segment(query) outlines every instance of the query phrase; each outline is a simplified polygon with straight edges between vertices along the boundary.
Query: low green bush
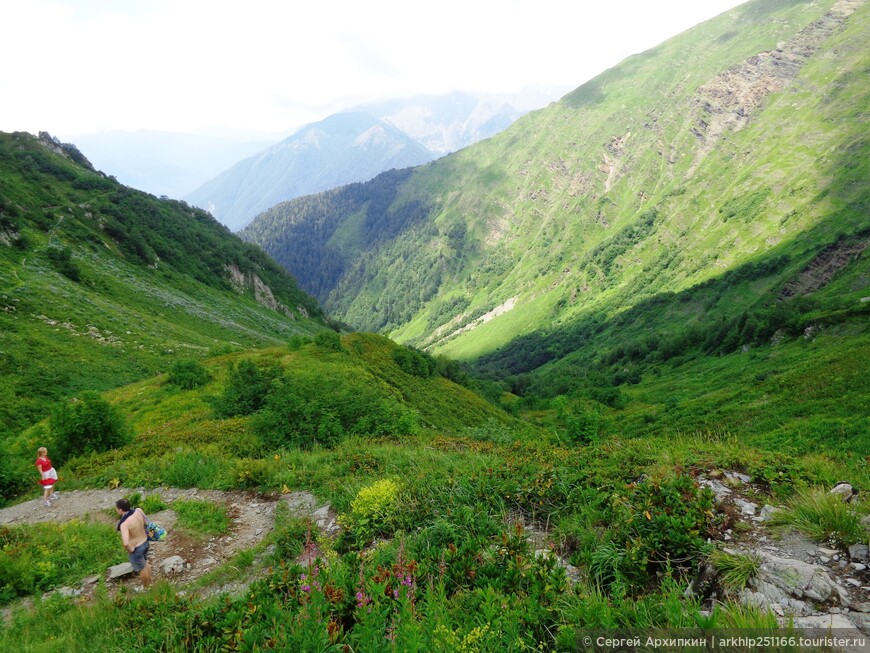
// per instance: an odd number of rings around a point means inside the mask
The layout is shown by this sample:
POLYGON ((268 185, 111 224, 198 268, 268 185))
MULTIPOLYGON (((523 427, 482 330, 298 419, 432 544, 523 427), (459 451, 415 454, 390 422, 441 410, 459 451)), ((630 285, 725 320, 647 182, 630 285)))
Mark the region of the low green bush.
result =
POLYGON ((435 373, 437 364, 434 358, 429 354, 415 348, 406 346, 398 346, 393 351, 393 359, 399 367, 401 369, 408 374, 424 378, 428 378, 435 373))
POLYGON ((264 488, 273 483, 274 471, 274 466, 269 460, 247 459, 241 459, 234 462, 232 466, 229 487, 235 488, 246 489, 264 488))
POLYGON ((238 416, 250 415, 261 409, 265 404, 270 391, 272 383, 281 373, 280 367, 273 363, 264 363, 259 365, 248 359, 241 359, 236 365, 230 364, 228 368, 228 380, 222 394, 212 400, 215 411, 218 416, 223 418, 238 416))
POLYGON ((343 350, 340 334, 331 330, 323 330, 317 332, 313 340, 315 345, 326 350, 339 352, 343 350))
POLYGON ((57 405, 50 418, 50 423, 54 448, 59 460, 82 454, 107 451, 127 444, 132 438, 120 412, 95 392, 86 391, 77 399, 57 405))
POLYGON ((612 579, 629 581, 636 591, 646 586, 650 580, 650 575, 668 569, 686 572, 692 569, 709 548, 706 540, 715 528, 713 493, 708 489, 699 487, 692 478, 686 475, 658 480, 648 479, 632 485, 626 491, 613 494, 606 519, 611 526, 612 543, 604 545, 608 550, 595 553, 601 559, 595 564, 602 569, 612 568, 612 579))
POLYGON ((162 499, 159 494, 149 494, 139 505, 146 514, 152 514, 166 510, 169 506, 162 499))
POLYGON ((288 348, 292 351, 297 351, 304 346, 313 342, 312 338, 308 336, 298 335, 298 334, 290 337, 288 341, 288 348))
POLYGON ((253 418, 253 429, 267 447, 279 448, 283 447, 309 449, 315 446, 332 447, 349 435, 401 435, 417 433, 418 429, 416 414, 401 403, 368 386, 364 380, 352 380, 342 375, 300 370, 277 381, 266 400, 264 409, 253 418))
POLYGON ((398 504, 401 487, 398 483, 390 479, 382 479, 369 486, 361 488, 351 503, 349 512, 340 516, 339 520, 342 525, 353 532, 358 542, 366 542, 378 534, 388 533, 396 517, 395 511, 398 504))
POLYGON ((211 379, 210 373, 197 360, 181 360, 173 364, 168 374, 167 382, 180 388, 186 390, 191 390, 205 385, 209 383, 211 379))

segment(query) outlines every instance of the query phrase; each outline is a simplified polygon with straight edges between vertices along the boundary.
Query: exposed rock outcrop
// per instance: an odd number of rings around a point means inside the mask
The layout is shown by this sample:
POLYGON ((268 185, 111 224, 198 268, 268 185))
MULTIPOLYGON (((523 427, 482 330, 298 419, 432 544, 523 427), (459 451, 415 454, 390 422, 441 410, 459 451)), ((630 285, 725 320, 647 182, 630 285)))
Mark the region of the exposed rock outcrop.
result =
POLYGON ((270 287, 261 280, 255 273, 250 272, 244 273, 234 264, 225 265, 225 269, 229 275, 230 282, 235 290, 240 293, 252 292, 256 302, 265 307, 281 313, 290 318, 295 318, 295 314, 291 310, 276 299, 270 287))
POLYGON ((786 284, 778 296, 780 300, 811 293, 823 288, 837 272, 860 257, 867 245, 867 240, 856 243, 850 243, 842 242, 831 245, 815 256, 811 262, 786 284))
POLYGON ((699 116, 692 131, 699 141, 699 146, 688 174, 691 175, 725 132, 741 130, 763 105, 767 97, 786 88, 797 76, 800 70, 827 38, 842 28, 844 21, 862 4, 864 0, 840 0, 826 14, 809 25, 787 42, 780 43, 776 49, 758 54, 722 73, 697 89, 695 101, 699 116))

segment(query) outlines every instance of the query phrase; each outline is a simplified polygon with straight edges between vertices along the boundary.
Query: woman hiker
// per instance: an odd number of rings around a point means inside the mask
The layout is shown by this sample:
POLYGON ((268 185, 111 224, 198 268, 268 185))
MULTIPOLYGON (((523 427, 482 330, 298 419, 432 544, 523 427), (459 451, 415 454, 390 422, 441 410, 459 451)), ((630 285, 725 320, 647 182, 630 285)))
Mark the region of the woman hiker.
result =
POLYGON ((51 502, 59 497, 59 493, 56 493, 54 487, 58 477, 56 472, 50 460, 47 455, 47 450, 44 446, 38 449, 38 456, 35 463, 36 468, 39 470, 41 477, 40 484, 43 488, 43 506, 51 506, 51 502))

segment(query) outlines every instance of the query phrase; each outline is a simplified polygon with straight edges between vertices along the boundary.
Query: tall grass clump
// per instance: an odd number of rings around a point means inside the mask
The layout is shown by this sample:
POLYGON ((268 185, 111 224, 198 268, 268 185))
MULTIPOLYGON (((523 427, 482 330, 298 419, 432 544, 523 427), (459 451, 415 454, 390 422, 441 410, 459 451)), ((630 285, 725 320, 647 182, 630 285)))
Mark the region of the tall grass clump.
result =
POLYGON ((710 554, 710 562, 717 571, 720 581, 725 588, 732 591, 738 591, 746 587, 750 579, 757 574, 760 562, 756 556, 734 553, 717 550, 710 554))
POLYGON ((162 473, 163 483, 169 486, 185 488, 200 487, 211 487, 216 479, 222 474, 227 465, 216 457, 203 454, 193 451, 187 451, 178 454, 162 473))
POLYGON ((843 501, 841 497, 821 489, 816 488, 799 492, 789 503, 786 509, 775 513, 771 520, 771 524, 786 527, 792 527, 817 541, 826 543, 842 549, 867 539, 868 534, 861 522, 862 515, 857 507, 843 501))

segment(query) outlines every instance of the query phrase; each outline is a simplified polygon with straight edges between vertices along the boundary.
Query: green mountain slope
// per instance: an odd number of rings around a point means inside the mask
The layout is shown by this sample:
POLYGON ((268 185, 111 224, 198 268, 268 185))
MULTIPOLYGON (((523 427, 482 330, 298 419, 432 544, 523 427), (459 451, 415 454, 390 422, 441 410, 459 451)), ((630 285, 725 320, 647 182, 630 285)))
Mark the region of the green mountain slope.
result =
POLYGON ((51 402, 84 389, 106 390, 168 368, 175 359, 204 357, 213 348, 248 348, 279 344, 295 333, 312 333, 324 327, 321 309, 280 267, 258 249, 239 240, 207 214, 175 201, 164 201, 126 187, 95 172, 76 149, 43 135, 38 139, 28 134, 0 134, 0 395, 0 436, 10 434, 45 414, 51 402))
MULTIPOLYGON (((353 333, 342 337, 324 329, 312 338, 295 337, 291 344, 206 357, 197 362, 104 393, 124 427, 113 446, 79 447, 59 431, 54 416, 3 441, 5 459, 0 466, 0 504, 31 490, 28 472, 34 448, 47 445, 54 452, 53 461, 63 468, 66 487, 105 485, 107 472, 129 485, 165 484, 170 486, 224 488, 279 487, 306 481, 274 475, 287 466, 270 466, 276 452, 296 456, 300 461, 339 446, 363 451, 379 440, 413 448, 434 437, 449 435, 511 442, 516 437, 546 438, 545 432, 510 415, 468 389, 439 374, 434 360, 376 334, 353 333)), ((78 396, 82 406, 103 400, 92 394, 78 396)), ((88 429, 87 416, 74 423, 88 429)), ((110 366, 97 358, 95 364, 110 366)))
MULTIPOLYGON (((382 331, 399 340, 465 359, 490 353, 521 335, 612 319, 643 302, 719 280, 728 286, 728 274, 759 276, 759 283, 720 295, 718 311, 696 310, 676 318, 703 328, 772 298, 828 248, 845 237, 859 253, 866 242, 868 175, 867 125, 870 9, 857 0, 815 3, 756 0, 705 23, 598 76, 547 109, 527 115, 498 136, 405 174, 390 176, 277 206, 250 224, 242 236, 263 246, 335 315, 359 328, 382 331)), ((841 301, 857 302, 863 294, 860 272, 841 301)), ((857 254, 842 264, 865 265, 857 254)))

